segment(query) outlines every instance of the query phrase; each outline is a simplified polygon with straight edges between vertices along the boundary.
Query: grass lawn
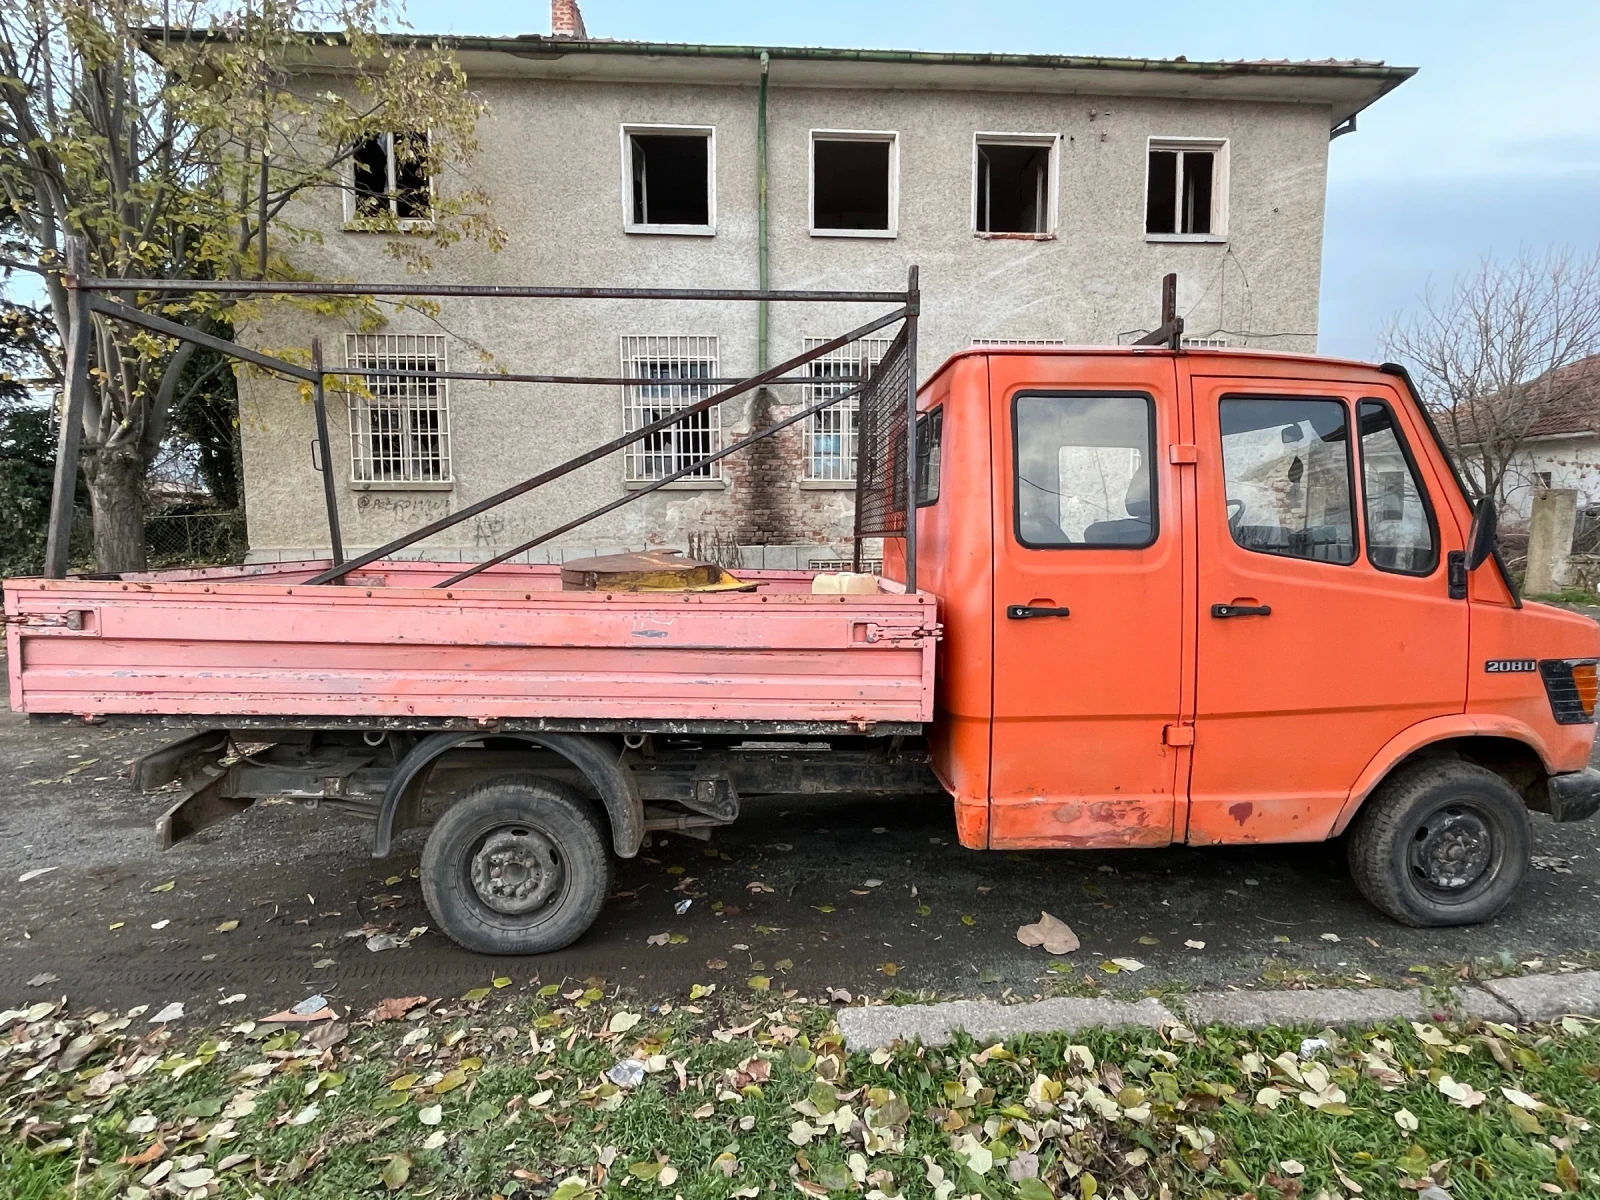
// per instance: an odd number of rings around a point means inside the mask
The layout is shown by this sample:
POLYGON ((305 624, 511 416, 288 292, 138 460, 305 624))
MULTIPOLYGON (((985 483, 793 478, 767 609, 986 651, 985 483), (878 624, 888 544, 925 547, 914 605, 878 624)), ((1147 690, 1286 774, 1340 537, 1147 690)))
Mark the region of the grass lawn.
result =
POLYGON ((1522 1032, 1486 1022, 1465 1026, 1395 1024, 1351 1033, 1209 1029, 1029 1037, 1005 1044, 845 1053, 826 1005, 779 992, 759 976, 737 992, 698 985, 690 997, 646 1011, 591 981, 520 998, 486 987, 458 998, 385 1002, 388 1010, 293 1026, 246 1019, 208 1031, 150 1024, 151 1013, 73 1013, 49 1001, 0 1015, 0 1195, 10 1200, 128 1196, 335 1198, 374 1196, 652 1200, 754 1200, 762 1196, 1031 1200, 1100 1197, 1414 1197, 1463 1200, 1600 1192, 1600 1029, 1586 1020, 1522 1032))

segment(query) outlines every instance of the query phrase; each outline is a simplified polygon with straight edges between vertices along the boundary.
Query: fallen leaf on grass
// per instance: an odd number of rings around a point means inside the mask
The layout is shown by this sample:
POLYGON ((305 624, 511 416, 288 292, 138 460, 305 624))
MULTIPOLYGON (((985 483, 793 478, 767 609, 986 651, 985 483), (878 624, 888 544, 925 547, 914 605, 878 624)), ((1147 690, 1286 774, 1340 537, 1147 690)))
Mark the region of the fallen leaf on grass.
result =
POLYGON ((137 1155, 124 1155, 117 1160, 119 1164, 134 1166, 144 1166, 157 1160, 165 1154, 167 1147, 163 1141, 158 1140, 137 1155))
POLYGON ((427 1003, 427 996, 409 996, 383 999, 371 1013, 371 1019, 375 1022, 383 1022, 403 1019, 409 1011, 427 1003))
POLYGON ((1110 962, 1123 971, 1131 973, 1144 969, 1145 964, 1136 959, 1125 957, 1112 958, 1110 962))
POLYGON ((1185 941, 1185 947, 1196 950, 1202 950, 1206 948, 1206 942, 1202 940, 1190 939, 1185 941))
POLYGON ((1407 1108, 1402 1107, 1393 1114, 1394 1121, 1401 1130, 1408 1132, 1415 1132, 1419 1126, 1418 1118, 1407 1108))
POLYGON ((1456 1081, 1449 1075, 1442 1075, 1436 1085, 1438 1090, 1458 1106, 1470 1109, 1483 1103, 1486 1098, 1485 1094, 1473 1088, 1470 1084, 1456 1081))
POLYGON ((184 1006, 182 1002, 173 1002, 165 1006, 149 1019, 149 1023, 158 1024, 176 1020, 184 1016, 184 1006))
POLYGON ((1041 911, 1039 922, 1019 927, 1016 932, 1017 941, 1028 947, 1041 947, 1050 955, 1061 955, 1071 953, 1080 948, 1080 940, 1073 930, 1065 923, 1046 912, 1041 911))
POLYGON ((641 1018, 638 1014, 626 1012, 618 1012, 613 1014, 608 1024, 608 1032, 615 1034, 626 1032, 638 1024, 641 1018))
POLYGON ((765 992, 769 990, 771 982, 770 977, 762 975, 753 975, 747 979, 747 986, 752 990, 759 992, 765 992))
POLYGON ((403 1187, 409 1179, 411 1168, 411 1160, 408 1154, 401 1153, 391 1156, 380 1171, 380 1181, 391 1191, 396 1191, 403 1187))
POLYGON ((442 1105, 435 1104, 421 1108, 418 1112, 418 1121, 425 1126, 437 1126, 442 1121, 442 1105))

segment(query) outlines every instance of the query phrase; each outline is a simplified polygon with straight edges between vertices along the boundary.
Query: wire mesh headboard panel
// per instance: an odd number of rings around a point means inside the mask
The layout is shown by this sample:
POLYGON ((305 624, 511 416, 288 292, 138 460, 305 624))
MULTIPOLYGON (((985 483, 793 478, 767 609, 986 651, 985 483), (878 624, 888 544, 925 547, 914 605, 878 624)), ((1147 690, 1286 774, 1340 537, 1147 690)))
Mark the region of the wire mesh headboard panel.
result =
POLYGON ((859 415, 855 537, 904 534, 906 527, 906 485, 907 401, 911 367, 907 346, 908 332, 903 326, 862 388, 859 404, 859 415))

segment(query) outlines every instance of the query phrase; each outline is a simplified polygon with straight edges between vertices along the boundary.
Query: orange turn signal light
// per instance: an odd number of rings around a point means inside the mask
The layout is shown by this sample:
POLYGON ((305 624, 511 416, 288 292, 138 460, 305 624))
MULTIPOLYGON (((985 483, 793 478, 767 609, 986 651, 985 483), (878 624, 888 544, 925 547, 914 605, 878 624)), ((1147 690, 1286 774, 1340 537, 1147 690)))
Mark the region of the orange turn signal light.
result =
POLYGON ((1572 676, 1579 702, 1586 717, 1594 717, 1597 699, 1600 695, 1600 674, 1594 661, 1578 662, 1572 666, 1572 676))

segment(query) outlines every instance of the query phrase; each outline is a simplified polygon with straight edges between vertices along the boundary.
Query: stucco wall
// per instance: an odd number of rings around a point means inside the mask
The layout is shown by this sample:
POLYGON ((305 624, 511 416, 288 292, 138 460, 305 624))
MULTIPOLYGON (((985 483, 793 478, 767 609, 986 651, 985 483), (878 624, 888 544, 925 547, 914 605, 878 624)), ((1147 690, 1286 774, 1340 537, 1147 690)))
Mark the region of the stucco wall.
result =
MULTIPOLYGON (((1233 345, 1314 351, 1329 121, 1326 107, 1075 96, 772 88, 769 109, 771 285, 778 288, 898 289, 918 263, 924 295, 920 375, 975 338, 1060 338, 1072 343, 1114 343, 1156 325, 1160 276, 1178 272, 1180 308, 1195 336, 1226 329, 1233 345), (898 238, 815 238, 808 233, 809 134, 819 127, 899 132, 898 238), (975 238, 971 222, 974 132, 1061 133, 1057 237, 1044 241, 975 238), (1153 134, 1230 139, 1227 243, 1152 244, 1143 233, 1146 139, 1153 134)), ((433 252, 433 278, 463 282, 754 287, 756 279, 755 89, 487 79, 474 84, 490 105, 471 179, 487 189, 510 242, 498 255, 472 243, 433 252), (623 233, 619 126, 626 121, 716 126, 716 236, 707 238, 623 233)), ((332 399, 333 455, 348 548, 370 547, 617 435, 624 427, 620 389, 457 382, 449 389, 454 485, 447 490, 352 488, 345 403, 332 399)), ((448 300, 435 318, 397 312, 387 332, 448 334, 451 367, 478 370, 480 348, 507 371, 617 374, 621 335, 716 334, 725 376, 756 368, 754 304, 448 300)), ((800 428, 758 464, 727 462, 723 487, 662 491, 561 539, 553 557, 625 546, 681 545, 695 532, 778 546, 763 557, 770 566, 848 550, 851 493, 804 487, 800 428)), ((329 545, 311 456, 312 412, 293 387, 248 374, 240 382, 249 537, 256 558, 297 557, 329 545)), ((507 547, 623 493, 620 454, 429 541, 430 554, 471 557, 507 547)), ((342 198, 331 193, 304 204, 294 218, 322 235, 301 252, 306 266, 325 278, 404 279, 382 236, 344 231, 342 198)), ((880 310, 785 303, 771 312, 773 362, 800 351, 804 338, 834 336, 880 310)), ((345 326, 274 310, 245 332, 252 341, 281 348, 323 337, 329 362, 343 362, 345 326)), ((734 401, 722 417, 724 440, 750 428, 751 403, 734 401)), ((778 396, 773 417, 805 399, 792 387, 778 396)))
POLYGON ((1502 524, 1518 525, 1526 523, 1530 516, 1533 495, 1539 487, 1576 490, 1580 509, 1600 505, 1600 438, 1590 435, 1541 439, 1527 444, 1512 461, 1501 487, 1502 524))

